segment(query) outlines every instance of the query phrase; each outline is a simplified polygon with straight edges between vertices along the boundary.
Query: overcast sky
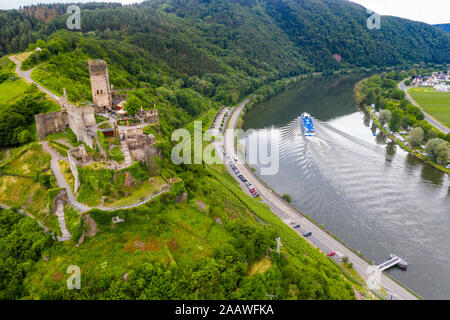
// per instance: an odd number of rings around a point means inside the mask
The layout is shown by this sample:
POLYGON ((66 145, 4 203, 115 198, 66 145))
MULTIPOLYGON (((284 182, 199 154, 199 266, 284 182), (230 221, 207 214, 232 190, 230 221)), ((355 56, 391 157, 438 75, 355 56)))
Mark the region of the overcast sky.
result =
MULTIPOLYGON (((391 15, 414 20, 421 21, 432 24, 446 23, 450 23, 450 0, 350 0, 360 4, 382 15, 391 15)), ((39 3, 48 3, 57 2, 61 3, 80 2, 108 2, 108 0, 23 0, 0 0, 0 9, 7 9, 18 8, 22 6, 39 3)), ((143 0, 116 0, 110 2, 119 2, 126 4, 141 2, 143 0)))

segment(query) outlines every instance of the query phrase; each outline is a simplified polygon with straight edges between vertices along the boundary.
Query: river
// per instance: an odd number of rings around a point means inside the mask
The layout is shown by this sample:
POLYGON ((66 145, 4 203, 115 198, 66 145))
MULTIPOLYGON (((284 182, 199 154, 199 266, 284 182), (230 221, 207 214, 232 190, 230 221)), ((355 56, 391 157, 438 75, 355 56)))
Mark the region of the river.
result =
POLYGON ((393 253, 405 259, 410 264, 407 272, 394 267, 386 272, 426 299, 450 299, 450 180, 449 176, 413 157, 396 145, 385 140, 381 134, 373 135, 375 128, 368 117, 358 110, 353 95, 354 86, 363 76, 358 74, 328 79, 320 78, 306 80, 270 99, 253 107, 244 115, 244 130, 254 129, 254 133, 278 145, 280 152, 280 168, 275 175, 261 176, 261 166, 252 164, 259 176, 271 187, 280 194, 290 194, 293 205, 324 226, 348 245, 357 250, 377 264, 384 262, 393 253), (300 114, 308 111, 314 119, 317 137, 306 138, 301 133, 300 114))

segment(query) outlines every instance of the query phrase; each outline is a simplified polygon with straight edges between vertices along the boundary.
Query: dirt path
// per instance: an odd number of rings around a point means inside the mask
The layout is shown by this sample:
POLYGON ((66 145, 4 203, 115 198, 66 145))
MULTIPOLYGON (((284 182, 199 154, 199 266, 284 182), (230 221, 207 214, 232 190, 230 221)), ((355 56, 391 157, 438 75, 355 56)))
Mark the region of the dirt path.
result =
POLYGON ((56 179, 58 187, 63 188, 67 191, 68 199, 68 203, 74 207, 82 212, 92 209, 87 207, 76 200, 76 199, 70 187, 61 171, 59 167, 58 160, 63 160, 67 161, 67 158, 65 158, 48 146, 48 141, 44 141, 39 143, 42 145, 44 151, 45 151, 51 155, 51 168, 56 179))

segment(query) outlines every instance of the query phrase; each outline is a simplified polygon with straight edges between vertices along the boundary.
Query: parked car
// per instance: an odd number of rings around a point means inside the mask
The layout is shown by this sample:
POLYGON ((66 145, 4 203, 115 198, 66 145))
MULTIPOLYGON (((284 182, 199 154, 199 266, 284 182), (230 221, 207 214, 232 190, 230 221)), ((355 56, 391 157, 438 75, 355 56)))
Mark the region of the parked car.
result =
POLYGON ((327 254, 330 258, 331 257, 333 256, 337 253, 335 251, 332 251, 327 254))
POLYGON ((259 194, 257 191, 254 195, 253 193, 253 197, 255 198, 259 196, 259 194))
POLYGON ((303 234, 304 237, 308 237, 312 236, 312 232, 307 232, 303 234))
POLYGON ((300 224, 295 224, 292 226, 295 230, 296 229, 300 228, 300 224))

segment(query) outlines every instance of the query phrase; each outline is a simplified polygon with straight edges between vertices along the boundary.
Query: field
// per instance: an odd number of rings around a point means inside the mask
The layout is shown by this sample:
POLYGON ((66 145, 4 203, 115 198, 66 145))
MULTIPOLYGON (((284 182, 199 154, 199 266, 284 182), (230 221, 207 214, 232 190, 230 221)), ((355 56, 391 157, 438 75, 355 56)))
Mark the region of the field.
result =
POLYGON ((11 80, 7 80, 1 84, 0 85, 0 104, 4 104, 9 102, 21 96, 27 90, 29 86, 27 83, 20 79, 9 79, 11 80))
POLYGON ((408 91, 411 96, 424 110, 426 112, 439 121, 447 127, 450 128, 450 92, 437 92, 431 88, 414 88, 408 91))

